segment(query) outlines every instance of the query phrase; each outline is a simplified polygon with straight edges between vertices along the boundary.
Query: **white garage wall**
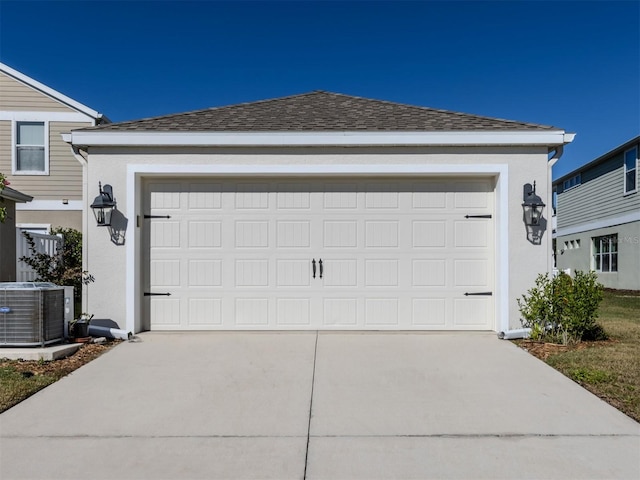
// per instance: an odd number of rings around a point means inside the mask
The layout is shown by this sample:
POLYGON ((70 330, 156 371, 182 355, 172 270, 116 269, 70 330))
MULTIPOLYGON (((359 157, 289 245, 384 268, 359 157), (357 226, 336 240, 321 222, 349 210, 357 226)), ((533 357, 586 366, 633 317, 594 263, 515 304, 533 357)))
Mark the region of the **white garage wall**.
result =
MULTIPOLYGON (((499 183, 503 189, 506 176, 509 185, 505 195, 508 212, 508 259, 500 248, 495 252, 500 262, 508 261, 509 279, 497 277, 499 287, 510 288, 503 309, 498 304, 497 312, 502 318, 498 318, 498 329, 520 327, 516 299, 531 287, 537 274, 547 270, 551 253, 550 229, 544 236, 541 245, 533 245, 527 241, 522 216, 522 189, 524 184, 536 181, 538 195, 544 199, 549 193, 546 147, 501 147, 363 148, 213 149, 190 149, 96 148, 90 149, 88 173, 89 204, 97 194, 98 182, 112 184, 120 213, 128 217, 125 246, 118 246, 111 243, 107 229, 97 227, 91 216, 85 228, 87 243, 87 268, 97 280, 87 288, 85 311, 93 313, 99 318, 111 318, 124 328, 140 331, 139 296, 139 284, 133 258, 140 258, 139 231, 134 213, 142 214, 140 193, 135 199, 136 205, 131 205, 127 192, 140 192, 141 171, 165 170, 165 175, 175 175, 176 170, 192 174, 224 170, 236 174, 243 170, 247 173, 258 169, 264 172, 300 170, 301 174, 327 173, 323 166, 337 170, 395 172, 417 170, 437 174, 499 170, 503 173, 499 183), (135 285, 135 289, 127 290, 127 285, 135 285), (351 169, 347 165, 359 166, 351 169)), ((500 220, 502 205, 498 201, 496 216, 500 220)), ((544 218, 551 218, 547 209, 544 218)))

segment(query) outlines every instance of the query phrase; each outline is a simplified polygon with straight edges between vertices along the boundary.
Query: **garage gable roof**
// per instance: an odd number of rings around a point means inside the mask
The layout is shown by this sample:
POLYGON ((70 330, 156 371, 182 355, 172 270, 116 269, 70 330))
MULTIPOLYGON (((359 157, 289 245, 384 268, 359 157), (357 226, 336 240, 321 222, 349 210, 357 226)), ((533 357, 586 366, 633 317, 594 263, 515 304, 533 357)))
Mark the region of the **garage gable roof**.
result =
POLYGON ((116 123, 83 129, 110 132, 337 132, 420 132, 485 131, 546 132, 559 129, 549 126, 494 118, 352 96, 322 91, 316 91, 297 95, 163 116, 116 123))

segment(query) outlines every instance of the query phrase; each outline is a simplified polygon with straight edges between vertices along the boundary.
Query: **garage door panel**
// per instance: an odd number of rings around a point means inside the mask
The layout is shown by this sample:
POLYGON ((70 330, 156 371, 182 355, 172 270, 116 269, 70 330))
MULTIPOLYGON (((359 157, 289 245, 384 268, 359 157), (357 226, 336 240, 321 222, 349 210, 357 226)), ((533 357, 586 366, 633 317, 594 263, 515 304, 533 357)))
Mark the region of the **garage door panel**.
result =
POLYGON ((484 221, 456 221, 454 227, 455 234, 454 235, 454 246, 460 248, 481 248, 486 249, 490 243, 488 222, 484 221))
POLYGON ((446 287, 446 280, 447 262, 442 259, 412 259, 412 286, 417 287, 446 287))
POLYGON ((204 298, 193 297, 189 299, 188 306, 188 315, 187 319, 190 326, 199 328, 215 326, 222 326, 222 300, 218 298, 202 297, 204 298))
POLYGON ((197 183, 189 183, 188 204, 190 210, 201 210, 222 209, 222 184, 218 183, 209 184, 197 183))
POLYGON ((482 287, 489 288, 489 269, 490 267, 487 260, 483 259, 468 259, 464 260, 454 260, 454 285, 457 287, 482 287))
POLYGON ((222 245, 222 223, 219 221, 206 220, 188 221, 188 244, 189 248, 220 248, 222 245))
POLYGON ((175 329, 181 327, 181 301, 177 298, 154 298, 151 303, 150 314, 152 319, 153 325, 156 329, 175 329))
POLYGON ((373 259, 365 261, 365 287, 379 287, 383 286, 388 287, 398 287, 398 260, 394 259, 373 259))
POLYGON ((365 318, 364 322, 365 326, 384 326, 389 327, 394 326, 398 326, 399 322, 399 314, 398 310, 399 302, 397 298, 365 298, 365 318))
POLYGON ((446 327, 447 321, 447 302, 446 298, 412 298, 412 325, 420 327, 437 327, 442 328, 446 327))
POLYGON ((296 248, 310 248, 311 231, 310 222, 306 220, 290 220, 286 221, 276 221, 277 231, 276 243, 277 247, 296 248))
POLYGON ((150 282, 152 287, 159 286, 175 286, 177 287, 181 285, 181 278, 180 273, 181 261, 176 259, 170 260, 157 259, 152 261, 150 265, 150 282))
POLYGON ((447 245, 447 225, 446 221, 435 221, 417 220, 413 222, 412 226, 413 236, 412 234, 414 248, 445 248, 447 245))
POLYGON ((357 198, 357 184, 353 183, 349 183, 345 184, 324 184, 323 203, 324 209, 356 209, 358 205, 357 198))
POLYGON ((268 260, 254 259, 237 259, 235 262, 235 270, 236 274, 235 281, 235 286, 240 288, 245 287, 269 287, 269 264, 268 260))
POLYGON ((322 306, 323 318, 322 325, 329 327, 338 327, 342 326, 347 327, 352 327, 357 325, 358 321, 358 298, 324 298, 322 306))
POLYGON ((356 258, 336 258, 331 256, 323 257, 323 267, 324 271, 323 280, 323 286, 328 287, 356 287, 358 284, 358 262, 356 258))
POLYGON ((381 329, 493 329, 493 297, 464 297, 465 292, 493 291, 493 219, 464 219, 467 214, 492 214, 493 193, 489 182, 461 182, 453 180, 335 181, 308 181, 277 179, 272 181, 187 179, 183 181, 147 182, 146 208, 151 215, 171 215, 171 219, 150 219, 147 240, 149 259, 144 291, 171 293, 171 297, 147 297, 151 329, 381 329), (484 195, 486 207, 469 210, 475 194, 484 195), (312 273, 312 260, 316 261, 316 277, 312 273), (323 275, 320 279, 320 259, 323 263, 323 275))
POLYGON ((234 246, 237 248, 265 248, 269 247, 269 221, 251 220, 235 221, 235 242, 234 246))
POLYGON ((307 298, 278 298, 276 301, 276 321, 278 325, 287 326, 292 326, 307 327, 311 326, 311 301, 307 298))
POLYGON ((267 326, 269 323, 269 298, 263 297, 256 297, 252 298, 235 298, 235 324, 242 326, 267 326))
POLYGON ((399 221, 375 220, 369 220, 365 222, 365 246, 369 248, 397 248, 399 245, 399 221))
POLYGON ((277 285, 280 287, 309 287, 311 280, 311 266, 310 261, 306 259, 276 259, 277 281, 277 285))
POLYGON ((453 299, 453 328, 457 327, 469 329, 484 329, 489 322, 489 317, 492 302, 491 297, 474 297, 472 298, 457 298, 453 299))
POLYGON ((151 247, 166 248, 175 248, 180 247, 181 243, 180 226, 180 222, 174 221, 158 221, 151 224, 151 247))
POLYGON ((277 209, 301 209, 306 210, 310 209, 311 188, 309 184, 298 183, 294 184, 280 183, 277 186, 277 209))
POLYGON ((337 221, 333 220, 327 220, 323 222, 324 228, 324 242, 323 247, 328 248, 353 248, 357 247, 358 237, 358 225, 357 221, 349 221, 341 220, 337 221))
POLYGON ((216 259, 193 259, 188 260, 189 282, 189 287, 222 287, 222 260, 216 259))
POLYGON ((269 208, 269 185, 265 183, 238 183, 235 195, 235 208, 239 210, 251 209, 252 210, 259 209, 261 210, 269 208))

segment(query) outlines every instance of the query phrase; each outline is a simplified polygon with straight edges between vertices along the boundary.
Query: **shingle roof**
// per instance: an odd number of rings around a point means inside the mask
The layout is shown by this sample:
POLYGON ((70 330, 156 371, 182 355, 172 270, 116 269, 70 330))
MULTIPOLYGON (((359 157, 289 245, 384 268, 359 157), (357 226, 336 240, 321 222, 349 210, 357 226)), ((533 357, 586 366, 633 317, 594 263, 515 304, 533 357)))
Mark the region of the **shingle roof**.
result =
POLYGON ((550 126, 493 118, 352 96, 322 91, 316 91, 297 95, 163 116, 110 124, 82 130, 119 131, 239 132, 312 131, 412 131, 542 131, 555 129, 550 126))

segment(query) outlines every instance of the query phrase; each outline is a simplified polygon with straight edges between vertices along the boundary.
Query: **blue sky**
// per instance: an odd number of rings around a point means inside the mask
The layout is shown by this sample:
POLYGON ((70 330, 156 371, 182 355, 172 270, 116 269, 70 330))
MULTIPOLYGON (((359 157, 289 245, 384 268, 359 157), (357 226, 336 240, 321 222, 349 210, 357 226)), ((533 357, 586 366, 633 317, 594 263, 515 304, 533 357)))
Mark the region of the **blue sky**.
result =
POLYGON ((370 2, 304 1, 292 2, 140 1, 0 1, 0 61, 102 113, 115 121, 120 121, 321 90, 496 117, 553 125, 578 134, 554 169, 554 179, 608 151, 640 133, 640 1, 456 1, 370 2))

